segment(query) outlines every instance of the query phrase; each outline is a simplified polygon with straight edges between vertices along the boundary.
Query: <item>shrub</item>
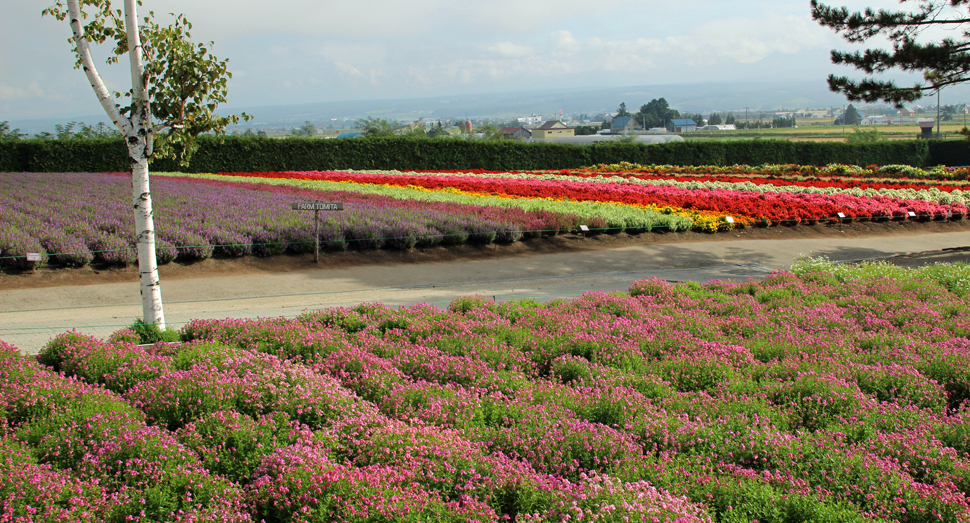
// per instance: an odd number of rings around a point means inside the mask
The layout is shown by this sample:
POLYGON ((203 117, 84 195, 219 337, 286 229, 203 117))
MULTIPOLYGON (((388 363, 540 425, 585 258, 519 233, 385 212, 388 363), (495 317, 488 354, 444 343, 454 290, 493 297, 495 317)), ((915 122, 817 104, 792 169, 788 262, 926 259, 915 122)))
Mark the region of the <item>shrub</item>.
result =
POLYGON ((151 344, 159 342, 167 342, 178 341, 180 337, 178 331, 167 329, 163 331, 155 324, 148 324, 137 318, 128 328, 139 336, 139 343, 144 344, 151 344))
POLYGON ((204 467, 211 472, 243 485, 249 483, 262 460, 277 449, 299 442, 312 443, 314 439, 313 434, 305 425, 290 421, 287 415, 278 413, 253 418, 234 411, 215 411, 179 429, 177 437, 180 442, 198 454, 204 467))

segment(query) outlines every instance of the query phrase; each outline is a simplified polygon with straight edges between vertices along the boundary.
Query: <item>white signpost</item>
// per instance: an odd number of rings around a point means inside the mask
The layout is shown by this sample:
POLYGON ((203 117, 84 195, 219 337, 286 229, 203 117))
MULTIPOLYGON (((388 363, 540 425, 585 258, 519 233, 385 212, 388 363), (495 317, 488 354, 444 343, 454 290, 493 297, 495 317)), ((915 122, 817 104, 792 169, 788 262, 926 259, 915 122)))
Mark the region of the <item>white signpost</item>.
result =
POLYGON ((323 202, 317 201, 315 202, 295 202, 290 205, 293 210, 314 210, 314 262, 318 264, 319 256, 319 246, 320 242, 319 233, 319 211, 339 211, 343 210, 343 202, 323 202))

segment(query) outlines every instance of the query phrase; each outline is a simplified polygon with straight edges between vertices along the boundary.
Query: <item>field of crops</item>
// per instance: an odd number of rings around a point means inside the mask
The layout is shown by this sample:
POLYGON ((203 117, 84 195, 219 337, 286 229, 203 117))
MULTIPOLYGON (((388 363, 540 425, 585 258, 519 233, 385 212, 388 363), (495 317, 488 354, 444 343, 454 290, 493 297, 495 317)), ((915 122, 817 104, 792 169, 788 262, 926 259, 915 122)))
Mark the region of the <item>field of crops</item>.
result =
MULTIPOLYGON (((928 171, 902 166, 864 168, 838 165, 823 167, 798 166, 672 167, 623 164, 556 172, 281 172, 153 175, 158 262, 191 261, 210 257, 265 256, 314 251, 312 213, 290 210, 294 201, 321 200, 345 202, 344 212, 324 213, 319 246, 326 250, 426 247, 443 244, 513 242, 525 237, 575 232, 584 226, 591 234, 625 232, 634 234, 688 230, 714 232, 740 227, 811 225, 857 221, 960 220, 968 214, 970 170, 941 168, 928 171)), ((130 189, 126 174, 52 174, 0 173, 0 266, 27 269, 43 264, 73 267, 96 263, 125 265, 135 263, 134 235, 129 201, 130 189), (27 261, 27 253, 40 253, 41 261, 27 261)))
POLYGON ((105 341, 69 333, 52 340, 35 361, 0 343, 0 409, 2 417, 0 509, 4 521, 152 521, 381 522, 402 521, 885 522, 966 522, 970 514, 970 267, 941 265, 912 271, 875 263, 851 268, 811 259, 756 283, 668 284, 657 279, 634 282, 628 294, 592 294, 545 304, 528 301, 498 303, 475 297, 457 299, 447 310, 421 305, 396 310, 377 305, 307 312, 295 319, 194 321, 180 331, 181 341, 139 347, 137 333, 124 329, 105 341))

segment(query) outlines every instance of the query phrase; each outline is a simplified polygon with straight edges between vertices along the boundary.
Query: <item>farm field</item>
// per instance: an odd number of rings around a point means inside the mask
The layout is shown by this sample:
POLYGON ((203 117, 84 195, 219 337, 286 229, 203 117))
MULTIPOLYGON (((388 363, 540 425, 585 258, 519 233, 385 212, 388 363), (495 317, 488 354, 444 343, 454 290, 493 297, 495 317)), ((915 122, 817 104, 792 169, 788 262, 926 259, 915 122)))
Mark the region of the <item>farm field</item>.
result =
POLYGON ((879 263, 845 267, 814 258, 760 281, 672 285, 659 280, 636 281, 626 293, 598 293, 542 304, 527 300, 499 303, 480 297, 460 298, 444 309, 423 305, 394 309, 375 304, 307 312, 295 319, 199 320, 181 328, 179 341, 140 346, 138 333, 125 329, 104 340, 68 333, 53 340, 35 360, 5 344, 0 359, 0 404, 4 413, 4 511, 26 521, 31 507, 45 507, 31 520, 148 521, 736 521, 783 522, 814 521, 966 521, 970 514, 970 426, 966 408, 970 393, 969 267, 943 264, 910 271, 879 263))
MULTIPOLYGON (((323 213, 319 246, 326 251, 382 249, 404 250, 442 245, 513 243, 522 239, 570 232, 639 234, 689 231, 717 233, 741 228, 869 222, 958 221, 967 216, 968 169, 938 169, 926 171, 903 166, 870 167, 736 166, 732 168, 651 166, 620 164, 573 170, 511 173, 480 171, 463 172, 335 171, 191 174, 155 174, 154 189, 158 262, 192 262, 213 257, 274 256, 314 251, 313 214, 290 209, 294 201, 324 200, 345 202, 344 212, 323 213)), ((122 266, 134 264, 134 239, 129 224, 127 175, 117 173, 7 174, 0 174, 0 265, 8 270, 29 270, 47 264, 57 267, 81 267, 91 264, 122 266), (39 254, 40 260, 28 260, 27 253, 39 254)))
MULTIPOLYGON (((747 129, 732 131, 700 131, 693 133, 685 133, 681 135, 687 140, 749 139, 766 138, 799 141, 840 141, 855 134, 855 129, 866 131, 877 130, 886 140, 911 140, 922 133, 918 123, 907 122, 890 125, 885 124, 854 126, 833 125, 833 119, 798 118, 797 128, 779 128, 747 129)), ((961 117, 953 121, 942 122, 940 129, 942 139, 951 140, 966 140, 959 132, 966 125, 961 117)), ((917 115, 916 118, 936 121, 936 113, 929 115, 917 115)), ((757 116, 750 121, 757 122, 757 116)), ((937 130, 934 125, 934 135, 937 130)))

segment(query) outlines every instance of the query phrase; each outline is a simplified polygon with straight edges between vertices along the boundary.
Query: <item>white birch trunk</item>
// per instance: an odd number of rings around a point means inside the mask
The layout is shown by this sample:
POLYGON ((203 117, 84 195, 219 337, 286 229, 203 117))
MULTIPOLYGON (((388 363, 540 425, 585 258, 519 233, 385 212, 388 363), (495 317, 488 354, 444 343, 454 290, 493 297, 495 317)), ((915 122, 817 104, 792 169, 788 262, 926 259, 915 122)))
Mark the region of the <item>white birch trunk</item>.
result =
POLYGON ((157 325, 161 330, 165 330, 165 324, 156 258, 152 203, 150 190, 148 162, 153 150, 153 132, 146 79, 142 57, 142 49, 137 24, 137 0, 125 0, 125 17, 132 81, 132 111, 129 119, 123 118, 118 111, 115 100, 110 94, 97 71, 81 26, 81 14, 77 0, 67 0, 70 21, 82 66, 105 111, 126 139, 132 173, 132 203, 135 225, 143 316, 143 322, 157 325))
POLYGON ((144 140, 129 136, 128 144, 132 173, 132 191, 137 247, 137 252, 143 313, 143 322, 157 325, 160 330, 165 330, 165 324, 156 255, 152 204, 149 180, 148 158, 145 152, 146 144, 144 140))
POLYGON ((137 22, 137 0, 125 0, 125 23, 128 40, 132 87, 131 133, 127 138, 132 174, 133 212, 134 216, 144 322, 157 325, 160 330, 165 330, 165 325, 155 248, 155 241, 148 161, 153 149, 153 136, 146 76, 144 70, 142 47, 137 22))

